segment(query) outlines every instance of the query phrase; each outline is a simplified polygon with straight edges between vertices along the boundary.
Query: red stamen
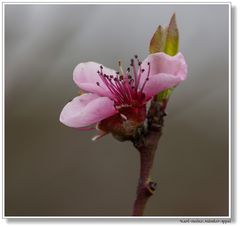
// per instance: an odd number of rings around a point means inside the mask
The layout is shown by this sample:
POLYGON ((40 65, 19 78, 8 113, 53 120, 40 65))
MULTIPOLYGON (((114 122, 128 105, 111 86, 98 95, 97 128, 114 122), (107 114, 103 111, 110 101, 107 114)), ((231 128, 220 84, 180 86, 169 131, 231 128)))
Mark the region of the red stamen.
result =
POLYGON ((150 64, 148 61, 148 72, 146 80, 145 80, 143 85, 142 86, 141 91, 140 89, 141 94, 146 84, 149 79, 150 73, 150 64))
MULTIPOLYGON (((145 86, 147 81, 149 80, 150 70, 150 63, 148 63, 148 70, 147 77, 143 84, 141 88, 139 87, 142 74, 146 70, 142 69, 141 63, 136 55, 135 57, 137 60, 139 67, 139 71, 137 74, 137 69, 135 64, 134 59, 131 59, 131 64, 130 64, 133 69, 133 74, 134 78, 133 80, 130 74, 130 68, 127 69, 126 73, 123 72, 122 67, 120 62, 119 66, 122 73, 121 76, 117 71, 115 76, 103 74, 103 66, 100 66, 100 71, 98 71, 98 74, 101 79, 113 96, 113 100, 115 101, 115 105, 117 109, 123 107, 121 106, 138 105, 142 105, 144 100, 144 97, 143 90, 145 86)), ((100 82, 96 82, 97 85, 100 86, 100 82)))

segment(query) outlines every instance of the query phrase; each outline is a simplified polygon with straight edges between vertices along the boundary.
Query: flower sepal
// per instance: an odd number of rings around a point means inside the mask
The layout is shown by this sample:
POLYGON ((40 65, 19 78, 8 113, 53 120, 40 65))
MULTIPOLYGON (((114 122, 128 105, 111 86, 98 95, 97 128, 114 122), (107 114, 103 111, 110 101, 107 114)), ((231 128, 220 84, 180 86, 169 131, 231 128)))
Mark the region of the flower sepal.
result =
POLYGON ((144 105, 141 107, 123 107, 119 109, 119 113, 110 117, 105 119, 98 123, 98 129, 105 132, 106 133, 111 133, 117 140, 122 141, 130 140, 135 133, 138 128, 142 125, 145 120, 146 116, 146 106, 144 105))

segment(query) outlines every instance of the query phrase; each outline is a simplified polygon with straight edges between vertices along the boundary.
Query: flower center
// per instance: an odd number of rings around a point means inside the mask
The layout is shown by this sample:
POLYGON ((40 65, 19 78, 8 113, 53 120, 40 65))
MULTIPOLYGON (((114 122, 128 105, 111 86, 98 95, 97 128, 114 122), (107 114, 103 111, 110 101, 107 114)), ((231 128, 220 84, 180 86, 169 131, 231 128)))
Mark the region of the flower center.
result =
MULTIPOLYGON (((116 72, 116 75, 108 75, 104 74, 103 70, 103 66, 100 66, 100 70, 97 72, 102 81, 106 86, 113 96, 112 97, 115 103, 116 108, 119 109, 123 107, 131 106, 135 106, 137 107, 143 105, 145 101, 145 95, 143 92, 144 87, 149 79, 150 71, 150 64, 149 62, 147 70, 142 68, 142 64, 139 60, 137 55, 135 55, 135 59, 131 59, 131 63, 130 66, 124 74, 124 72, 120 61, 119 64, 120 72, 116 72), (143 73, 147 73, 146 79, 140 83, 143 73), (137 71, 136 62, 139 67, 137 71)), ((99 86, 101 86, 99 82, 95 83, 99 86)))

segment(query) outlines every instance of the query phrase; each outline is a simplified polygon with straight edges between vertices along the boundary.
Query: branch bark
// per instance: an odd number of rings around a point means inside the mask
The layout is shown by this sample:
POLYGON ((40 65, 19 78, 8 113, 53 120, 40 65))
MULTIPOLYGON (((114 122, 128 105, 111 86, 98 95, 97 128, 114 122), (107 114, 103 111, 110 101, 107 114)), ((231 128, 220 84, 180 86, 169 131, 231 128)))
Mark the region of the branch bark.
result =
POLYGON ((149 109, 148 114, 146 125, 139 128, 132 140, 134 145, 139 152, 140 158, 140 174, 137 189, 136 198, 134 203, 133 212, 133 216, 139 216, 143 215, 146 204, 148 200, 153 194, 156 189, 157 184, 150 180, 150 174, 153 164, 155 153, 156 152, 159 140, 162 134, 162 130, 164 123, 164 118, 166 115, 165 111, 167 103, 167 99, 161 102, 153 100, 149 109))

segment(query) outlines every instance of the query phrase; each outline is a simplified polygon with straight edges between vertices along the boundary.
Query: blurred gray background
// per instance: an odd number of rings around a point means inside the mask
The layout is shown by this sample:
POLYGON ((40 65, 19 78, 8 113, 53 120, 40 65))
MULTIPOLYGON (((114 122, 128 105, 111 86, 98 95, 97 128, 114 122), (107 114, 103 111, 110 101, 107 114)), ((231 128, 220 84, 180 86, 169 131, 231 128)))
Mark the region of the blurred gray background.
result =
POLYGON ((86 215, 130 215, 137 185, 139 166, 138 153, 129 142, 122 143, 115 140, 109 135, 93 143, 90 138, 95 135, 94 131, 85 132, 77 131, 59 123, 59 115, 64 105, 78 94, 79 90, 72 80, 72 71, 78 63, 92 60, 114 69, 120 59, 127 65, 134 54, 138 54, 142 60, 147 56, 149 42, 158 25, 167 25, 171 16, 175 11, 180 32, 180 50, 186 58, 189 68, 189 78, 175 90, 168 106, 168 115, 165 122, 164 133, 157 152, 151 177, 159 183, 156 193, 149 201, 144 215, 171 216, 212 215, 217 216, 228 215, 228 60, 228 5, 5 5, 5 171, 5 215, 9 216, 28 215, 86 215))

